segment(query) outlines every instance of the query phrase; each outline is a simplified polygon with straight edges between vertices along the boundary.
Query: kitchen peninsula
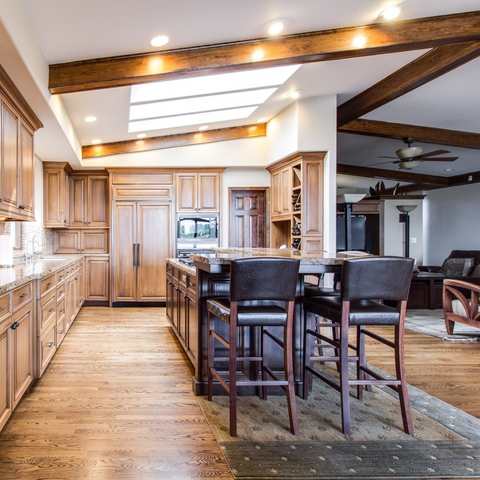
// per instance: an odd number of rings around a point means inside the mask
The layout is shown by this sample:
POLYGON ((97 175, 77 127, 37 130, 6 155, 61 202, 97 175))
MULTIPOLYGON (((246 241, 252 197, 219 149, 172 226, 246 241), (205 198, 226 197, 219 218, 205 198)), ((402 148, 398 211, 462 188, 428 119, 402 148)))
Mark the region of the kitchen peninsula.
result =
MULTIPOLYGON (((297 291, 297 299, 303 298, 305 275, 339 271, 345 259, 357 258, 366 254, 323 252, 303 252, 298 250, 262 248, 258 249, 226 248, 218 248, 214 254, 191 254, 190 258, 195 262, 193 267, 184 264, 175 259, 167 259, 167 316, 177 337, 185 350, 194 368, 193 389, 196 395, 206 395, 207 375, 207 315, 206 302, 208 298, 229 295, 229 280, 230 262, 235 259, 249 257, 270 257, 293 258, 300 260, 300 272, 297 291)), ((303 327, 301 302, 297 302, 294 329, 294 360, 296 389, 299 391, 302 379, 303 327)), ((258 342, 257 330, 244 329, 242 343, 246 356, 255 349, 258 342)), ((283 351, 274 344, 271 354, 271 367, 283 368, 283 351)), ((215 329, 225 336, 228 325, 215 318, 216 324, 215 329)), ((226 355, 226 351, 219 350, 222 355, 226 355)))

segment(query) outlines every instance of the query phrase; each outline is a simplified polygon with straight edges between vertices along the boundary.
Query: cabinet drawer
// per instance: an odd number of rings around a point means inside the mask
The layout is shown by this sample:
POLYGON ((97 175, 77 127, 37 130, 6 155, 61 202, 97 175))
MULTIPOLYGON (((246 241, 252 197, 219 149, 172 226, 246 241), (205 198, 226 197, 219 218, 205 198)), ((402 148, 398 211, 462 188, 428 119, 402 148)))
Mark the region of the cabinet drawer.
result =
POLYGON ((23 305, 27 303, 31 300, 32 296, 32 283, 30 282, 12 291, 12 295, 13 311, 15 311, 23 305))
POLYGON ((56 293, 57 301, 57 305, 65 296, 65 283, 62 283, 61 285, 57 287, 56 293))
POLYGON ((0 297, 0 329, 2 328, 2 324, 12 312, 12 304, 11 300, 12 296, 11 292, 8 293, 1 296, 0 297))
POLYGON ((196 297, 196 277, 194 276, 188 275, 187 280, 187 288, 189 296, 190 297, 196 297))
POLYGON ((66 334, 65 323, 65 317, 64 315, 58 323, 57 321, 56 332, 56 347, 58 348, 63 340, 66 334))
POLYGON ((138 186, 129 185, 123 186, 113 186, 113 200, 117 201, 136 200, 170 200, 172 197, 172 187, 170 186, 161 187, 157 186, 138 185, 138 186))
POLYGON ((55 274, 53 274, 41 280, 40 289, 40 296, 42 297, 49 292, 53 290, 56 286, 55 274))
POLYGON ((48 327, 50 323, 55 323, 56 307, 56 299, 55 295, 53 295, 45 301, 41 306, 41 310, 42 312, 40 322, 40 329, 42 332, 48 327))
POLYGON ((156 185, 173 184, 173 173, 169 172, 143 171, 141 172, 131 172, 114 171, 112 174, 112 184, 152 184, 156 185))
POLYGON ((67 280, 73 275, 75 271, 74 264, 70 264, 72 265, 68 265, 65 269, 65 279, 67 280))
POLYGON ((56 282, 58 288, 63 282, 64 282, 66 277, 65 273, 65 269, 62 269, 56 272, 56 282))
POLYGON ((48 365, 50 361, 54 355, 56 350, 56 325, 53 325, 47 334, 41 339, 40 344, 40 369, 42 374, 48 365))
POLYGON ((186 288, 187 286, 188 280, 188 276, 187 274, 180 271, 179 272, 179 276, 178 280, 180 285, 186 288))
POLYGON ((66 308, 65 301, 65 296, 63 296, 63 298, 59 301, 57 301, 57 305, 56 309, 57 313, 57 324, 61 321, 63 316, 65 316, 65 306, 66 308))

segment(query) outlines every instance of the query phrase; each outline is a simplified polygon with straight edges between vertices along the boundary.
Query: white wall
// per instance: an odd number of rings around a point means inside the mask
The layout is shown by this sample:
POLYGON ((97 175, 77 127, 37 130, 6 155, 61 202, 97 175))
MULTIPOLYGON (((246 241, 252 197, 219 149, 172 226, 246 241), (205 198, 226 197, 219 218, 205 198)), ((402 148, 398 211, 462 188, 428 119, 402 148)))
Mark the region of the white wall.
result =
POLYGON ((266 163, 269 165, 278 161, 298 151, 299 151, 298 139, 299 121, 299 102, 295 102, 267 123, 267 154, 266 163))
POLYGON ((429 191, 424 203, 424 220, 423 224, 425 236, 424 241, 424 265, 441 265, 452 250, 480 250, 480 184, 472 184, 463 186, 447 188, 429 191))
POLYGON ((221 246, 228 246, 229 242, 228 234, 229 230, 229 188, 234 187, 259 187, 270 186, 270 174, 265 168, 227 168, 223 174, 222 206, 221 209, 222 220, 221 229, 221 246))

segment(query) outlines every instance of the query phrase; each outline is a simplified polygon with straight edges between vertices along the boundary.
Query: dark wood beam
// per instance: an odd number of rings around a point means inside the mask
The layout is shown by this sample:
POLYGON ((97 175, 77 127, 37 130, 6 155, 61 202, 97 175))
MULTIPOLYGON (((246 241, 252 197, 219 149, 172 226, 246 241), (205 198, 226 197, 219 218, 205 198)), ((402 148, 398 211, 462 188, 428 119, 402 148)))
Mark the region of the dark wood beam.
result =
POLYGON ((370 112, 419 87, 466 63, 480 55, 480 43, 475 42, 466 44, 449 45, 436 48, 426 53, 338 107, 337 112, 337 125, 340 127, 370 112))
POLYGON ((398 188, 397 193, 398 194, 409 194, 412 192, 416 192, 425 191, 443 188, 447 187, 449 185, 441 185, 422 183, 417 184, 405 185, 398 188))
POLYGON ((419 174, 407 171, 403 171, 391 170, 367 167, 349 165, 341 164, 337 164, 337 174, 341 174, 371 178, 375 178, 402 182, 406 182, 420 184, 422 183, 435 185, 448 186, 448 177, 419 174))
POLYGON ((449 181, 448 186, 460 186, 477 183, 480 183, 480 171, 475 171, 477 172, 473 172, 465 174, 457 175, 449 177, 449 181))
POLYGON ((99 145, 90 145, 82 147, 82 159, 113 155, 142 152, 177 147, 204 144, 246 138, 257 137, 266 135, 266 123, 249 125, 212 130, 146 138, 141 140, 131 140, 107 143, 99 145))
POLYGON ((323 61, 428 48, 457 43, 480 41, 480 11, 369 25, 295 34, 276 38, 250 40, 156 52, 101 58, 51 65, 49 85, 50 91, 57 94, 131 85, 167 79, 182 78, 245 69, 282 65, 323 61), (366 38, 366 46, 359 48, 354 46, 354 39, 359 36, 366 38), (259 60, 254 59, 253 55, 262 56, 259 60))
POLYGON ((345 133, 385 138, 397 139, 401 140, 405 137, 409 137, 413 138, 418 142, 474 149, 480 149, 480 133, 475 133, 412 125, 386 122, 373 120, 357 119, 350 122, 338 129, 339 133, 345 133))

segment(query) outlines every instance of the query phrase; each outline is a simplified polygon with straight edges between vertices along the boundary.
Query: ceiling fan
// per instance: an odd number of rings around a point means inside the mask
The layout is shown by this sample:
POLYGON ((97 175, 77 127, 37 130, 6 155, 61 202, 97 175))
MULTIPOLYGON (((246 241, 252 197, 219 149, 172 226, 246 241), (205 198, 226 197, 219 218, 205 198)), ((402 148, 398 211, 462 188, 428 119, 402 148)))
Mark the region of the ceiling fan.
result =
POLYGON ((398 157, 382 156, 377 158, 390 158, 396 159, 393 161, 377 163, 369 166, 378 165, 389 163, 398 164, 400 169, 411 170, 422 162, 440 161, 441 162, 452 162, 458 159, 460 157, 437 157, 437 155, 443 155, 451 152, 444 150, 439 150, 428 152, 423 154, 423 147, 412 147, 411 145, 416 139, 409 137, 405 137, 403 140, 407 147, 400 149, 395 152, 398 157))

